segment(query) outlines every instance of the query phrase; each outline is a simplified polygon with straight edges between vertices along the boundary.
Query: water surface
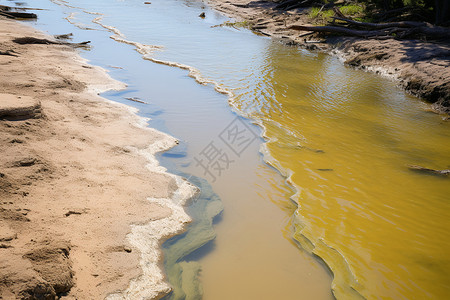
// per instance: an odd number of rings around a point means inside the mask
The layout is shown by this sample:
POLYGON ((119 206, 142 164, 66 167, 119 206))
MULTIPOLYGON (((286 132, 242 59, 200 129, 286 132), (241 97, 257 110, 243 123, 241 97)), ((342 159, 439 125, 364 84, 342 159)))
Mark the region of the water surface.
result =
MULTIPOLYGON (((155 0, 149 6, 140 1, 80 1, 69 2, 80 8, 51 5, 38 25, 54 34, 76 31, 76 38, 93 40, 93 49, 85 55, 96 64, 120 66, 124 69, 111 69, 114 77, 129 83, 129 89, 109 97, 125 103, 124 97, 140 97, 151 105, 136 104, 142 114, 154 118, 150 124, 181 139, 183 150, 175 149, 171 159, 174 169, 206 179, 205 190, 214 189, 207 198, 217 200, 216 195, 222 200, 224 211, 215 227, 216 239, 193 253, 192 240, 178 239, 184 247, 174 262, 185 264, 199 262, 202 270, 200 274, 205 299, 330 299, 331 276, 321 262, 307 253, 312 253, 324 260, 334 273, 333 289, 337 298, 443 299, 449 296, 449 260, 446 254, 449 244, 449 179, 410 171, 406 165, 420 165, 439 169, 450 168, 450 125, 438 116, 425 111, 426 105, 401 91, 390 81, 370 74, 345 68, 336 58, 301 50, 240 30, 224 27, 210 27, 228 20, 196 1, 155 0), (204 79, 209 79, 230 93, 226 95, 215 92, 212 86, 200 86, 183 70, 147 61, 129 45, 119 43, 107 38, 111 33, 91 20, 97 17, 93 12, 105 14, 97 22, 119 29, 127 40, 158 47, 147 48, 146 58, 180 63, 198 70, 204 79), (258 137, 238 155, 225 145, 221 135, 237 117, 227 105, 228 99, 237 113, 250 119, 238 118, 239 122, 258 137), (212 142, 234 161, 221 174, 205 172, 196 161, 212 142), (67 23, 43 18, 56 13, 64 13, 80 30, 67 23), (288 182, 264 162, 258 151, 261 144, 265 160, 287 178, 288 182), (206 10, 206 20, 196 17, 206 10)), ((175 298, 203 292, 194 284, 176 289, 175 298)), ((199 219, 211 219, 205 205, 199 219)), ((208 230, 206 235, 215 236, 208 230)))

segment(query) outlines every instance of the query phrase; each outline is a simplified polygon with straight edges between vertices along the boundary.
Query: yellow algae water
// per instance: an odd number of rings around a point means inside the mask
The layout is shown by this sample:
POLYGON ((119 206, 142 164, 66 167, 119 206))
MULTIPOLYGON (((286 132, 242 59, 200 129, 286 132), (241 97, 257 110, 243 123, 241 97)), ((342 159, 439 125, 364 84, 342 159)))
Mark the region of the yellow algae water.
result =
POLYGON ((295 214, 295 238, 305 248, 323 258, 335 274, 333 285, 335 296, 339 299, 365 298, 372 299, 448 299, 450 295, 450 259, 448 250, 450 246, 450 178, 414 172, 407 165, 417 165, 437 169, 450 169, 450 124, 434 114, 423 110, 425 104, 395 88, 391 82, 360 71, 334 68, 333 59, 322 55, 300 58, 297 49, 269 48, 263 79, 265 87, 259 91, 251 90, 244 91, 235 103, 239 107, 246 107, 248 99, 256 99, 258 108, 250 113, 251 117, 261 121, 266 130, 266 159, 285 174, 299 192, 292 198, 299 204, 295 214))

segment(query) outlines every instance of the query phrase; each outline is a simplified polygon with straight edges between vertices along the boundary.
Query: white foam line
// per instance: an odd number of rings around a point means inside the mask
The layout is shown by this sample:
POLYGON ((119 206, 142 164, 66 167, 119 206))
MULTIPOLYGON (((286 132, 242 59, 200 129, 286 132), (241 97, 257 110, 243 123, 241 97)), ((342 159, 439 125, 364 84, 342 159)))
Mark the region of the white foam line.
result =
MULTIPOLYGON (((161 137, 145 149, 141 150, 128 146, 128 150, 138 155, 145 157, 147 161, 147 169, 153 173, 157 173, 172 177, 177 185, 176 191, 172 194, 170 198, 146 198, 150 202, 165 207, 171 210, 171 214, 167 217, 151 221, 143 225, 131 224, 131 231, 126 237, 130 244, 137 248, 140 253, 140 265, 142 272, 140 276, 131 280, 127 289, 110 294, 105 298, 110 300, 125 299, 133 300, 136 299, 154 299, 168 294, 172 289, 168 283, 164 274, 162 262, 163 257, 161 249, 161 245, 166 239, 183 232, 187 223, 192 221, 190 217, 184 210, 185 204, 198 192, 198 188, 191 184, 186 180, 179 176, 173 174, 167 173, 167 169, 160 165, 155 155, 160 152, 166 151, 178 144, 178 141, 173 137, 147 126, 148 118, 140 117, 135 115, 136 119, 135 126, 142 128, 151 132, 157 132, 161 137)), ((126 105, 107 100, 112 103, 128 108, 131 112, 136 113, 137 109, 126 105)))
POLYGON ((91 28, 81 23, 78 23, 72 20, 75 20, 75 16, 77 13, 75 12, 71 12, 68 17, 65 18, 69 23, 83 30, 97 30, 93 28, 91 28))
MULTIPOLYGON (((143 272, 142 276, 131 281, 128 289, 122 292, 109 295, 107 299, 115 300, 119 299, 158 298, 168 293, 171 289, 166 281, 160 265, 161 255, 160 245, 162 240, 168 237, 182 232, 186 223, 190 222, 190 218, 184 211, 182 205, 195 194, 195 187, 186 182, 181 182, 179 177, 172 175, 177 181, 178 185, 177 196, 172 199, 162 199, 150 198, 149 201, 172 208, 173 214, 167 218, 151 222, 145 225, 133 225, 131 233, 127 236, 131 244, 141 250, 141 265, 143 272), (179 201, 178 205, 172 201, 179 201)), ((198 69, 181 63, 159 60, 151 56, 154 52, 162 50, 163 46, 147 45, 128 40, 117 28, 100 23, 104 15, 85 11, 85 13, 100 16, 91 21, 115 34, 110 37, 116 41, 134 46, 137 52, 141 54, 143 58, 152 62, 178 68, 189 71, 188 75, 203 85, 212 84, 217 92, 228 96, 228 101, 231 107, 248 118, 248 114, 238 108, 235 102, 234 94, 213 80, 205 78, 198 69)), ((264 162, 278 170, 285 179, 286 184, 294 189, 295 193, 290 199, 298 205, 294 215, 297 215, 298 221, 303 222, 298 218, 300 205, 299 200, 303 189, 292 181, 293 171, 282 167, 280 163, 271 155, 266 143, 272 140, 266 135, 267 129, 261 120, 255 120, 255 124, 262 128, 265 141, 260 148, 264 162)), ((159 151, 149 150, 150 155, 145 155, 150 163, 152 171, 161 168, 155 157, 156 152, 165 150, 163 145, 159 151)), ((306 239, 314 246, 308 252, 315 253, 316 244, 306 236, 300 233, 306 239)), ((322 239, 317 240, 331 249, 322 239)), ((165 168, 159 171, 166 172, 165 168)))
POLYGON ((57 5, 63 6, 74 9, 82 9, 82 8, 70 5, 69 6, 69 2, 62 0, 49 0, 53 3, 57 5))
POLYGON ((103 24, 101 21, 103 17, 101 16, 94 19, 93 18, 93 22, 101 26, 115 34, 111 38, 115 41, 131 45, 135 47, 137 52, 141 54, 145 60, 148 60, 152 62, 178 68, 189 71, 188 75, 196 80, 200 84, 204 85, 211 84, 213 85, 215 90, 220 93, 228 96, 230 104, 234 98, 234 94, 232 92, 225 88, 215 81, 204 77, 199 70, 191 66, 175 62, 159 60, 151 56, 156 51, 163 49, 163 46, 150 45, 146 45, 138 42, 127 40, 125 36, 115 27, 103 24))
MULTIPOLYGON (((153 299, 161 297, 169 293, 172 289, 166 280, 163 270, 161 245, 168 238, 183 232, 187 223, 191 222, 191 219, 184 210, 184 205, 198 192, 198 188, 179 176, 168 173, 166 168, 161 166, 156 158, 157 153, 168 150, 179 143, 175 138, 147 126, 148 118, 136 116, 138 109, 103 98, 106 101, 133 113, 135 118, 135 126, 158 134, 160 138, 142 151, 129 146, 128 149, 138 155, 145 157, 147 161, 147 169, 153 173, 157 173, 172 177, 177 186, 176 190, 169 198, 148 198, 149 202, 168 208, 172 213, 167 217, 151 221, 146 224, 131 224, 131 231, 126 237, 130 243, 140 251, 140 265, 143 272, 139 277, 132 279, 126 290, 115 292, 107 296, 107 299, 153 299)), ((115 80, 107 75, 107 71, 99 67, 94 67, 111 79, 108 83, 94 83, 88 86, 88 92, 97 95, 108 90, 119 90, 125 88, 125 84, 115 80)), ((151 53, 162 48, 157 46, 148 46, 136 43, 136 47, 142 52, 151 53)), ((66 1, 56 0, 50 0, 56 4, 76 9, 82 9, 78 7, 70 6, 66 1)), ((70 22, 76 13, 72 13, 65 19, 76 26, 78 25, 70 22)), ((120 32, 99 24, 103 27, 116 33, 119 39, 120 32)), ((98 15, 102 14, 89 12, 82 10, 87 14, 98 15)), ((87 63, 87 59, 79 58, 79 60, 87 63)))
MULTIPOLYGON (((116 293, 108 295, 107 299, 111 300, 138 299, 155 299, 167 294, 171 291, 171 287, 167 282, 161 266, 162 264, 162 258, 161 243, 167 238, 183 232, 186 224, 190 222, 191 218, 186 213, 183 207, 187 201, 195 195, 197 188, 178 176, 170 174, 177 182, 178 188, 171 198, 148 198, 149 202, 168 208, 172 211, 171 215, 165 218, 152 221, 144 225, 131 225, 131 232, 127 236, 128 242, 140 250, 141 256, 140 265, 143 273, 138 277, 132 280, 126 290, 116 293)), ((158 171, 167 175, 166 169, 160 166, 155 157, 155 153, 166 150, 173 138, 169 137, 168 140, 160 140, 147 149, 139 151, 141 155, 143 155, 149 159, 149 163, 147 167, 153 172, 158 171)))
MULTIPOLYGON (((156 220, 152 220, 146 224, 142 225, 131 225, 131 231, 127 236, 128 241, 141 252, 140 265, 143 273, 138 277, 131 280, 127 289, 123 291, 118 292, 108 295, 106 299, 154 299, 162 296, 170 292, 172 288, 167 282, 163 270, 161 245, 168 238, 183 232, 187 223, 191 222, 191 219, 184 210, 185 204, 198 192, 198 188, 191 184, 181 177, 167 172, 167 169, 160 165, 155 155, 160 152, 166 151, 178 144, 178 141, 173 137, 147 126, 148 118, 141 117, 136 115, 138 109, 106 99, 104 100, 126 109, 135 115, 135 126, 149 131, 153 133, 158 133, 159 138, 145 149, 139 150, 133 147, 128 147, 129 150, 138 155, 145 157, 147 161, 146 167, 150 172, 162 174, 172 177, 177 186, 176 191, 172 194, 170 198, 148 198, 148 201, 170 209, 172 213, 168 217, 156 220)), ((111 84, 105 85, 94 85, 90 87, 89 91, 96 94, 112 89, 118 89, 123 88, 127 85, 114 80, 111 84)), ((106 73, 105 69, 99 69, 106 73)))
MULTIPOLYGON (((203 85, 212 84, 217 92, 228 96, 228 101, 231 107, 241 114, 246 113, 239 109, 234 101, 234 94, 214 81, 203 77, 199 70, 195 68, 181 63, 161 60, 152 57, 153 53, 163 49, 163 46, 147 45, 132 41, 127 40, 125 36, 117 28, 101 23, 102 16, 94 18, 93 22, 103 27, 113 33, 111 37, 115 41, 134 46, 137 52, 141 54, 143 58, 152 62, 178 68, 189 71, 188 75, 193 78, 199 83, 203 85)), ((116 300, 119 299, 132 299, 149 297, 150 298, 155 298, 171 290, 164 280, 163 274, 158 273, 160 269, 157 264, 157 254, 153 253, 143 252, 146 261, 150 261, 153 263, 142 267, 145 274, 155 274, 146 280, 140 279, 132 281, 129 288, 124 293, 111 295, 108 299, 116 300), (149 290, 143 290, 138 287, 152 285, 157 290, 162 291, 160 295, 149 290)), ((261 119, 254 122, 264 130, 262 135, 266 141, 260 146, 260 151, 263 155, 264 162, 278 170, 285 179, 286 184, 294 189, 295 193, 290 199, 298 205, 295 214, 298 214, 300 205, 299 200, 302 189, 292 181, 293 171, 282 167, 278 161, 274 159, 267 147, 267 143, 274 140, 268 137, 266 133, 267 129, 261 119)), ((150 227, 140 226, 138 231, 135 226, 132 236, 137 235, 135 242, 139 243, 140 238, 144 238, 144 234, 147 233, 145 240, 155 243, 145 249, 159 249, 157 242, 158 238, 152 240, 152 236, 149 236, 149 232, 154 232, 154 228, 150 227)), ((174 212, 175 216, 181 218, 178 220, 183 220, 181 215, 178 211, 174 212)), ((308 250, 314 254, 314 248, 308 250)), ((305 235, 304 237, 314 245, 305 235)), ((173 228, 177 229, 176 223, 173 228)), ((167 226, 165 223, 161 226, 167 226)), ((133 246, 137 244, 132 242, 133 246)), ((282 128, 281 124, 277 124, 282 128)))

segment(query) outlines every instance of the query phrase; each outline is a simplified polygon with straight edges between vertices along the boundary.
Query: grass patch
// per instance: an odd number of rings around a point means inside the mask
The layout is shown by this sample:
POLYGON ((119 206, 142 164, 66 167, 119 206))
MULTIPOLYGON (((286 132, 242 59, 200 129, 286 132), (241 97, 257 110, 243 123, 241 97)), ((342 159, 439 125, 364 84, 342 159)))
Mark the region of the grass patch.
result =
POLYGON ((244 21, 240 22, 236 22, 227 24, 226 22, 226 26, 229 26, 237 28, 249 28, 247 29, 251 28, 252 24, 251 22, 247 21, 244 21))
POLYGON ((362 6, 352 4, 350 5, 346 5, 342 6, 339 8, 342 13, 346 16, 351 16, 360 15, 362 14, 364 10, 362 6))
POLYGON ((320 9, 316 7, 313 7, 311 10, 310 14, 309 12, 309 17, 314 19, 318 17, 319 15, 319 13, 320 9))
POLYGON ((242 28, 251 29, 253 25, 253 23, 248 21, 237 22, 233 22, 227 21, 223 23, 218 25, 212 26, 213 28, 216 27, 224 27, 222 26, 231 27, 237 29, 242 28))
POLYGON ((352 18, 356 21, 363 22, 369 22, 369 23, 374 21, 374 19, 372 17, 368 16, 364 16, 362 17, 356 17, 352 18))
POLYGON ((334 11, 330 9, 325 10, 321 10, 321 9, 317 7, 313 7, 311 10, 310 14, 309 12, 309 17, 318 23, 324 24, 330 21, 331 21, 331 17, 334 16, 334 11))
MULTIPOLYGON (((366 19, 365 6, 363 5, 351 4, 346 5, 337 6, 344 16, 352 18, 354 19, 362 21, 366 19)), ((332 17, 335 16, 335 12, 331 9, 322 9, 318 7, 312 7, 309 16, 312 21, 317 24, 321 24, 323 25, 328 23, 332 21, 332 17)))

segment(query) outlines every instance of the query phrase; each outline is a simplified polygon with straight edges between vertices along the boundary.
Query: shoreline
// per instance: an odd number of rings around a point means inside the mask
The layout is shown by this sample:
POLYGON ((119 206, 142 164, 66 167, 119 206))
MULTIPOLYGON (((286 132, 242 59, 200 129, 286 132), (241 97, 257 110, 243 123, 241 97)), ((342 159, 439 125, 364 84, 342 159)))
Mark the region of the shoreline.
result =
POLYGON ((137 109, 102 98, 98 94, 107 90, 125 88, 124 84, 110 78, 104 69, 89 65, 71 46, 57 45, 16 44, 14 38, 28 36, 52 40, 54 39, 27 25, 0 18, 0 50, 13 54, 0 55, 2 98, 0 105, 1 148, 0 191, 0 246, 0 296, 6 300, 21 297, 53 297, 60 296, 64 299, 123 299, 134 295, 155 298, 170 292, 170 286, 166 283, 162 269, 161 244, 164 240, 182 231, 191 218, 184 213, 183 204, 195 194, 196 188, 179 177, 168 173, 156 160, 155 154, 169 149, 178 143, 174 138, 146 126, 146 119, 136 115, 137 109), (18 108, 30 113, 16 115, 18 108), (27 109, 31 102, 34 110, 27 109))
POLYGON ((319 38, 315 35, 307 35, 310 31, 299 31, 287 28, 293 25, 309 24, 308 9, 275 10, 277 3, 273 2, 238 0, 229 1, 223 0, 204 0, 208 5, 227 16, 242 22, 254 32, 276 39, 288 45, 295 45, 313 51, 320 51, 339 58, 345 65, 377 74, 393 80, 405 91, 423 100, 430 105, 430 110, 438 114, 442 114, 444 119, 448 120, 450 112, 450 72, 448 67, 450 63, 450 43, 425 42, 416 40, 400 40, 392 39, 384 40, 366 39, 350 37, 337 37, 319 38))
MULTIPOLYGON (((130 270, 126 270, 123 272, 114 273, 115 278, 106 278, 106 284, 102 283, 94 288, 102 292, 101 296, 110 299, 118 299, 142 297, 146 296, 158 299, 170 291, 170 287, 164 281, 164 274, 161 273, 161 267, 160 253, 161 251, 160 246, 165 239, 184 230, 183 229, 183 224, 189 222, 189 217, 183 215, 183 210, 181 205, 168 206, 164 204, 168 202, 171 203, 174 199, 181 204, 188 199, 190 195, 194 193, 194 188, 188 185, 184 186, 185 182, 180 179, 180 177, 165 174, 165 169, 159 166, 158 162, 154 158, 155 153, 166 150, 175 145, 176 142, 173 138, 163 135, 162 140, 157 138, 148 142, 154 147, 148 148, 143 141, 136 138, 138 145, 131 141, 130 144, 115 146, 113 150, 115 157, 130 156, 129 158, 133 157, 136 162, 139 160, 141 166, 145 166, 146 172, 150 171, 157 175, 158 179, 160 174, 162 177, 167 176, 171 178, 163 178, 164 183, 168 185, 163 188, 167 190, 165 195, 154 197, 151 195, 145 195, 139 194, 139 197, 150 197, 149 202, 151 202, 150 206, 151 214, 150 216, 142 216, 142 212, 134 212, 138 218, 136 222, 132 222, 128 224, 129 231, 122 240, 116 239, 121 243, 112 245, 110 248, 101 248, 97 247, 95 250, 95 256, 90 258, 82 257, 82 259, 96 259, 99 257, 102 259, 108 259, 101 256, 109 256, 113 255, 116 259, 123 259, 120 257, 139 256, 138 261, 134 266, 139 270, 138 264, 141 264, 141 272, 135 272, 133 276, 130 270), (177 231, 178 232, 165 233, 159 231, 152 225, 159 226, 158 228, 167 228, 172 226, 174 223, 177 231), (142 283, 143 278, 142 274, 150 275, 150 279, 142 283), (150 287, 154 287, 153 291, 141 289, 143 285, 150 287), (145 262, 151 262, 152 265, 146 269, 146 265, 142 257, 145 257, 145 262), (122 284, 119 288, 113 291, 110 288, 107 292, 108 287, 118 286, 122 284), (188 189, 184 192, 180 191, 180 187, 184 187, 188 189), (140 241, 138 240, 145 237, 145 241, 140 241), (152 234, 152 232, 158 232, 158 234, 152 234), (140 253, 136 254, 138 248, 140 253), (171 221, 175 222, 168 225, 171 221), (125 283, 128 279, 128 285, 125 283), (99 254, 96 252, 102 252, 99 254), (120 292, 116 291, 120 289, 120 292), (179 225, 182 227, 177 227, 179 225), (112 253, 114 254, 107 254, 112 253)), ((36 114, 36 119, 41 123, 33 124, 35 119, 29 120, 28 118, 25 122, 31 123, 31 125, 25 124, 26 126, 23 125, 23 119, 21 126, 14 126, 15 133, 16 132, 28 131, 27 126, 36 125, 35 127, 39 127, 43 124, 46 126, 50 124, 48 117, 50 116, 51 121, 61 121, 60 119, 56 120, 52 119, 52 115, 47 113, 44 103, 45 96, 50 96, 52 102, 56 97, 61 97, 62 93, 69 91, 69 97, 74 96, 71 94, 80 93, 87 94, 87 91, 81 92, 79 91, 86 85, 76 86, 75 82, 84 82, 80 79, 68 78, 68 82, 62 81, 64 83, 58 82, 56 87, 58 96, 55 95, 48 90, 46 95, 45 92, 36 92, 40 94, 38 98, 41 99, 43 117, 39 116, 40 112, 36 114)), ((131 127, 135 128, 137 123, 139 123, 140 130, 143 131, 155 133, 150 129, 145 129, 145 119, 134 115, 136 110, 126 106, 105 99, 101 99, 96 94, 105 91, 105 87, 104 82, 92 85, 87 84, 91 94, 90 97, 99 98, 95 100, 93 99, 87 101, 101 101, 103 106, 103 101, 108 105, 115 106, 112 110, 116 109, 117 111, 121 110, 121 113, 116 112, 123 117, 126 113, 130 117, 129 121, 125 123, 131 127)), ((38 242, 38 247, 34 243, 31 252, 36 250, 42 252, 43 249, 48 252, 49 249, 52 254, 55 249, 64 253, 70 251, 70 255, 63 254, 71 259, 81 253, 76 247, 81 247, 75 244, 69 243, 64 244, 65 240, 60 238, 64 235, 57 231, 57 240, 48 242, 48 240, 44 239, 38 242)), ((86 215, 91 214, 91 209, 85 210, 85 208, 71 207, 65 207, 58 212, 64 213, 64 219, 75 219, 71 224, 76 223, 86 215)), ((85 123, 86 121, 90 121, 92 125, 99 126, 99 123, 103 123, 107 124, 109 119, 105 116, 111 112, 102 112, 102 110, 98 108, 93 111, 93 115, 100 112, 102 115, 102 120, 95 123, 92 120, 85 120, 86 116, 90 119, 90 113, 84 111, 79 107, 75 109, 71 108, 70 112, 77 112, 76 117, 80 122, 85 123), (81 116, 80 112, 85 115, 81 116)), ((347 52, 338 50, 337 48, 325 50, 326 49, 319 49, 326 46, 320 46, 326 44, 306 43, 303 46, 308 47, 312 50, 319 50, 327 52, 337 56, 344 62, 348 61, 352 59, 345 56, 347 52)), ((361 63, 360 68, 368 70, 378 73, 381 75, 394 78, 395 74, 382 66, 372 66, 366 67, 365 63, 361 63)), ((72 148, 78 151, 84 151, 77 148, 84 148, 79 144, 87 143, 89 147, 94 145, 92 136, 96 137, 101 135, 90 134, 86 139, 84 135, 76 136, 76 145, 72 148)), ((84 293, 86 290, 75 285, 69 293, 62 298, 65 299, 69 299, 77 297, 77 294, 71 294, 74 293, 84 293)), ((151 59, 150 55, 144 51, 140 52, 139 49, 139 45, 133 45, 134 42, 126 41, 127 44, 136 46, 136 50, 143 55, 143 58, 150 60, 156 63, 162 63, 158 61, 151 59)), ((27 45, 23 47, 39 47, 47 49, 54 47, 59 49, 66 48, 62 51, 70 52, 69 48, 62 46, 55 46, 27 45)), ((92 72, 88 70, 93 66, 86 65, 86 61, 79 61, 80 66, 74 66, 75 69, 92 72)), ((21 83, 20 92, 22 92, 22 88, 25 88, 25 93, 26 94, 31 91, 26 90, 28 88, 43 88, 47 89, 50 87, 43 87, 38 84, 33 83, 34 87, 28 87, 26 83, 21 83)), ((51 178, 37 180, 46 180, 50 183, 59 179, 52 176, 56 177, 62 174, 55 174, 56 173, 52 168, 51 172, 53 172, 50 176, 51 178)), ((192 71, 183 65, 171 65, 174 66, 191 71, 188 75, 194 78, 200 83, 200 82, 192 71)), ((43 160, 45 165, 51 160, 44 160, 48 157, 43 157, 39 154, 37 154, 37 164, 41 164, 43 160)), ((13 138, 10 142, 14 146, 22 146, 28 142, 30 138, 27 138, 26 143, 22 142, 13 142, 13 138)), ((29 210, 28 206, 24 209, 19 206, 24 203, 20 202, 17 208, 13 207, 15 203, 9 208, 12 212, 15 209, 29 210)), ((33 194, 33 189, 24 192, 28 195, 23 194, 18 196, 28 198, 33 194)), ((107 149, 109 141, 105 142, 104 140, 95 145, 96 147, 105 146, 107 149)), ((342 44, 340 47, 348 46, 353 49, 354 45, 359 41, 354 41, 347 44, 342 44)), ((10 168, 17 168, 17 162, 20 164, 21 159, 10 164, 11 165, 5 164, 10 168)), ((12 245, 16 238, 11 239, 13 240, 6 241, 7 243, 3 243, 3 240, 0 240, 0 245, 4 245, 9 246, 9 242, 12 245)), ((106 81, 111 81, 109 87, 112 88, 116 83, 118 88, 124 86, 119 83, 115 82, 114 85, 109 77, 106 81)), ((58 107, 58 118, 66 119, 61 110, 62 107, 58 107)), ((144 209, 150 204, 147 204, 140 203, 136 205, 136 211, 139 210, 138 206, 144 209)), ((95 67, 96 71, 102 73, 100 77, 104 76, 108 77, 105 72, 100 70, 100 68, 95 67)), ((63 165, 59 160, 52 167, 57 170, 59 166, 63 165)), ((4 293, 2 289, 5 283, 0 281, 0 297, 4 293)), ((104 275, 95 274, 91 274, 94 279, 98 279, 104 275)), ((81 163, 78 165, 74 166, 78 172, 85 169, 80 168, 81 163)), ((3 186, 2 178, 11 179, 11 176, 5 172, 8 176, 0 178, 0 182, 3 186)), ((35 267, 35 264, 32 262, 34 270, 38 273, 42 272, 37 270, 42 266, 35 267)), ((43 142, 47 135, 43 135, 38 137, 43 142)), ((22 228, 17 229, 12 226, 7 225, 13 229, 10 231, 22 230, 22 228)), ((84 270, 79 268, 75 272, 75 277, 77 280, 77 272, 84 270)), ((30 251, 25 254, 25 256, 28 260, 32 260, 28 254, 30 251)), ((97 185, 100 181, 88 179, 90 184, 93 180, 97 185)), ((0 41, 1 50, 8 50, 3 48, 2 40, 0 41)), ((334 42, 337 44, 342 42, 342 38, 334 42)), ((112 136, 116 137, 117 132, 108 134, 112 136)), ((69 140, 69 146, 72 146, 69 139, 67 138, 63 140, 66 142, 69 140)), ((81 99, 72 99, 72 104, 81 99)), ((359 57, 361 53, 354 53, 355 57, 359 57)), ((69 273, 72 272, 75 267, 72 268, 69 263, 70 268, 69 273)), ((33 213, 26 211, 26 217, 33 213)), ((71 264, 74 265, 80 262, 71 261, 71 264)), ((0 258, 0 268, 2 268, 1 264, 4 263, 0 258)), ((285 38, 280 39, 286 43, 288 43, 285 38)), ((133 131, 133 134, 129 134, 129 138, 137 132, 133 131)), ((0 170, 0 176, 3 176, 3 170, 0 170)), ((2 208, 3 201, 0 201, 0 208, 2 208)), ((52 194, 56 194, 58 192, 51 190, 52 194)), ((401 82, 397 75, 396 81, 401 82)), ((66 103, 61 103, 69 107, 71 106, 66 103)), ((121 141, 114 141, 114 145, 116 142, 121 144, 121 141)), ((119 169, 122 171, 124 167, 122 165, 119 169)), ((129 208, 125 206, 121 206, 126 208, 123 213, 129 208)), ((54 100, 60 104, 61 100, 54 100)), ((64 165, 64 172, 68 166, 64 165)), ((70 180, 66 178, 64 182, 68 182, 70 180)), ((101 192, 105 192, 102 185, 101 192)), ((30 246, 22 244, 24 248, 30 246)), ((127 268, 131 269, 131 265, 127 265, 127 268)), ((7 58, 16 59, 12 57, 4 56, 7 58)), ((139 133, 135 136, 139 136, 144 133, 139 133)), ((88 194, 89 197, 94 197, 96 196, 88 194)), ((114 184, 108 183, 107 187, 114 184)), ((131 194, 126 196, 131 199, 131 194)), ((161 62, 164 64, 170 65, 169 63, 161 62)), ((0 247, 0 251, 4 251, 2 248, 4 247, 0 247)), ((100 175, 98 173, 91 176, 94 176, 100 175)), ((31 139, 33 139, 31 132, 30 134, 31 139)), ((81 178, 75 177, 78 181, 81 178)), ((29 164, 26 160, 24 164, 29 164)), ((111 270, 109 268, 105 274, 111 270)), ((117 36, 121 37, 120 32, 117 36)), ((1 54, 0 59, 4 58, 1 54)), ((353 65, 354 67, 358 67, 358 65, 353 65)), ((81 94, 75 97, 81 97, 81 94)), ((78 193, 75 190, 73 194, 78 193)), ((8 238, 15 235, 9 235, 8 238)), ((1 60, 0 64, 4 64, 1 60)), ((56 89, 53 85, 52 89, 56 89)), ((72 120, 68 120, 69 124, 72 120)), ((92 286, 88 286, 89 290, 92 286)), ((85 297, 93 297, 89 295, 85 297)), ((62 66, 62 63, 57 66, 62 66)), ((119 125, 114 127, 119 128, 119 125)), ((10 123, 17 123, 15 121, 10 123)), ((33 181, 32 186, 35 185, 33 181)), ((122 232, 121 230, 121 236, 123 236, 122 232)), ((40 265, 42 261, 37 264, 40 265)), ((72 155, 73 161, 75 160, 72 155)), ((49 38, 48 36, 43 38, 49 38)), ((146 46, 145 44, 140 46, 146 46)), ((67 122, 64 119, 63 122, 67 122)), ((28 133, 24 133, 26 136, 28 133)), ((160 133, 156 133, 157 136, 160 133)), ((137 191, 131 191, 132 193, 137 191)), ((58 202, 59 204, 64 202, 58 202)), ((83 252, 82 255, 86 255, 83 252)), ((137 260, 134 258, 134 262, 137 260)), ((4 248, 5 249, 11 249, 9 248, 4 248)), ((21 55, 24 54, 20 52, 21 55)), ((218 91, 216 86, 216 91, 218 91)), ((31 147, 31 142, 29 146, 31 147)), ((74 174, 69 174, 70 176, 74 174)), ((55 185, 54 183, 52 189, 55 185)), ((152 191, 158 193, 160 192, 152 191)), ((0 121, 0 123, 4 121, 0 121)), ((123 161, 124 165, 125 161, 123 161)), ((28 181, 26 185, 28 185, 28 181)), ((33 205, 37 205, 37 203, 33 205)))

